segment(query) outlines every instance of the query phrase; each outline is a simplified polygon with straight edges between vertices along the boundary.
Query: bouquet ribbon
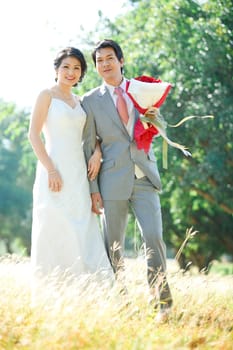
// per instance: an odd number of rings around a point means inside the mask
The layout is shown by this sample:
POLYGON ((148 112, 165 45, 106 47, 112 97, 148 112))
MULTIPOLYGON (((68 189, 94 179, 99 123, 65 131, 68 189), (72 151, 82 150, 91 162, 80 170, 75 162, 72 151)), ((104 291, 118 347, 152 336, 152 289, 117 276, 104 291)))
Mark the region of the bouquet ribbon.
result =
POLYGON ((166 122, 159 120, 158 116, 153 119, 144 116, 140 117, 140 121, 150 123, 156 127, 159 133, 163 138, 163 157, 162 155, 163 163, 163 168, 167 169, 168 167, 167 157, 168 149, 168 144, 171 146, 181 150, 185 156, 192 156, 185 146, 173 141, 169 139, 166 132, 166 128, 167 126, 172 127, 178 127, 187 121, 194 118, 202 118, 200 119, 209 118, 213 118, 213 116, 211 115, 208 115, 204 116, 189 116, 184 118, 174 125, 168 124, 166 122))

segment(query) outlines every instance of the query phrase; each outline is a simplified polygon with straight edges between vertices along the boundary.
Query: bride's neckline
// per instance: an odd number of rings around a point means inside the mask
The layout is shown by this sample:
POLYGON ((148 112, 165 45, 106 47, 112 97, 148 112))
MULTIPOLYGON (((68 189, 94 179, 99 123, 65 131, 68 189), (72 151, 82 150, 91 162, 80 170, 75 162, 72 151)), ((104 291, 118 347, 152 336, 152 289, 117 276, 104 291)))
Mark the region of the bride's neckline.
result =
POLYGON ((64 100, 58 97, 53 96, 52 99, 57 100, 62 102, 69 107, 74 110, 78 105, 78 101, 79 102, 77 98, 75 105, 72 105, 67 102, 64 100))
POLYGON ((72 93, 72 91, 69 91, 68 93, 62 90, 59 86, 56 86, 51 89, 52 96, 51 97, 61 101, 70 107, 70 108, 75 109, 79 101, 79 100, 78 96, 72 93))

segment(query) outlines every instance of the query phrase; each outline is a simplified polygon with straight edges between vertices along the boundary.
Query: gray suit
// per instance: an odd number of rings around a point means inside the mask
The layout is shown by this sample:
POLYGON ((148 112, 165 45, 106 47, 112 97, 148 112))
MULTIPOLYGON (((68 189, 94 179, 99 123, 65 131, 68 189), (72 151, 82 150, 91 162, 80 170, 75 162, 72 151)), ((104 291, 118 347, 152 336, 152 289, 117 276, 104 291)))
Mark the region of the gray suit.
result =
MULTIPOLYGON (((127 226, 128 209, 129 203, 136 217, 147 249, 148 280, 150 287, 154 286, 159 272, 164 273, 166 270, 166 261, 165 246, 162 236, 162 223, 160 203, 158 192, 161 192, 161 183, 156 161, 152 148, 147 155, 143 150, 138 150, 134 140, 129 134, 121 121, 111 96, 105 84, 88 92, 83 98, 82 105, 87 114, 87 121, 84 136, 84 151, 87 159, 89 159, 95 147, 96 134, 100 138, 103 160, 97 181, 90 182, 91 192, 100 192, 104 202, 104 213, 102 219, 103 224, 106 248, 114 270, 116 273, 120 268, 123 254, 126 224, 127 226), (141 169, 145 176, 139 179, 135 178, 135 164, 141 169), (117 250, 112 248, 115 242, 119 245, 117 250)), ((166 287, 160 294, 160 299, 171 301, 171 297, 169 288, 165 280, 166 287)), ((134 124, 139 115, 135 108, 135 113, 134 124)))

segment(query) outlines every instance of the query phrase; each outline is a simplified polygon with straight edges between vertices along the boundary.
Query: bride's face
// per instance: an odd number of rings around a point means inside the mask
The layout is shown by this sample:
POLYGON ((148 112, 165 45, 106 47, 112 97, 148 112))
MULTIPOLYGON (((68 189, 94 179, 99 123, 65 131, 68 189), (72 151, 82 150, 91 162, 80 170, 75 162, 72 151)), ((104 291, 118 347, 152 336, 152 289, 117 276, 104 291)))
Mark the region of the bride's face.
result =
POLYGON ((71 56, 64 58, 61 63, 57 70, 57 82, 60 83, 71 86, 73 86, 78 83, 79 80, 82 72, 81 69, 81 64, 79 60, 75 57, 71 56))

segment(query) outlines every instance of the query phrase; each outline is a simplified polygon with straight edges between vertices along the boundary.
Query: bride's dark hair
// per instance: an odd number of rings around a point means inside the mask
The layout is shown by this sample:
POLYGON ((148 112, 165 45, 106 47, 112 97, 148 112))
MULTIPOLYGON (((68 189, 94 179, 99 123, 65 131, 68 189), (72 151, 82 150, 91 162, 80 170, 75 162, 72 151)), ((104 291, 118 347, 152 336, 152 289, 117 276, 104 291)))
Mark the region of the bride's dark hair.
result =
MULTIPOLYGON (((83 54, 79 49, 72 47, 66 47, 57 54, 57 56, 54 61, 54 68, 57 69, 59 68, 64 58, 69 57, 73 57, 77 58, 80 62, 81 66, 81 75, 79 81, 80 82, 81 82, 86 72, 87 68, 87 66, 85 58, 83 54)), ((57 81, 57 78, 55 78, 55 81, 57 81)), ((76 86, 77 84, 73 85, 76 86)))

